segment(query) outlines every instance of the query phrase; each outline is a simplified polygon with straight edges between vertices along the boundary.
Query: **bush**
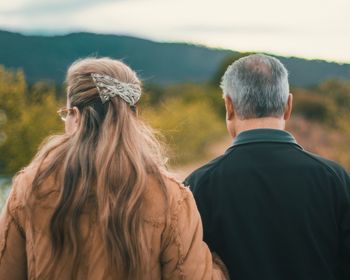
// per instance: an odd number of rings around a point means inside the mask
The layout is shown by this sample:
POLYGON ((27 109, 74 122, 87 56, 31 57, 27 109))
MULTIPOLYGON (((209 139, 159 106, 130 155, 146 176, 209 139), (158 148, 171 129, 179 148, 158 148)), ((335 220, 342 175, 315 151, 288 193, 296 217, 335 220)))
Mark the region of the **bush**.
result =
POLYGON ((142 110, 142 116, 144 120, 163 134, 170 149, 170 155, 172 160, 169 164, 177 165, 196 160, 206 155, 206 147, 215 140, 223 135, 225 130, 224 121, 220 120, 212 106, 207 102, 199 101, 188 103, 178 98, 170 98, 156 107, 147 107, 142 110))
POLYGON ((29 163, 36 152, 37 148, 44 138, 63 129, 63 125, 58 117, 56 112, 59 106, 59 102, 56 97, 55 88, 51 86, 40 83, 34 86, 29 90, 26 84, 24 74, 20 71, 9 71, 0 66, 0 164, 0 175, 6 175, 10 176, 29 163))
POLYGON ((327 124, 333 124, 335 120, 336 114, 336 106, 332 100, 323 97, 319 94, 315 93, 311 91, 306 91, 300 90, 295 92, 294 97, 294 112, 303 116, 307 119, 327 124))

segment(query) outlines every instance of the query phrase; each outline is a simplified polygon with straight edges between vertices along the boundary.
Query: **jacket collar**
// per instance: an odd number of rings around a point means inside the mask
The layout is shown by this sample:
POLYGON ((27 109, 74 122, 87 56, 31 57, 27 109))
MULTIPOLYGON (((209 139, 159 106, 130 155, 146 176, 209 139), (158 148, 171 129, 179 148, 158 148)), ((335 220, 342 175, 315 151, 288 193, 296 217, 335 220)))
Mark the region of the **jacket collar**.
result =
POLYGON ((234 140, 232 146, 236 146, 246 144, 261 142, 285 143, 294 144, 302 148, 297 142, 293 136, 288 132, 284 130, 274 129, 268 129, 265 128, 261 129, 255 129, 244 131, 238 134, 236 138, 234 140))

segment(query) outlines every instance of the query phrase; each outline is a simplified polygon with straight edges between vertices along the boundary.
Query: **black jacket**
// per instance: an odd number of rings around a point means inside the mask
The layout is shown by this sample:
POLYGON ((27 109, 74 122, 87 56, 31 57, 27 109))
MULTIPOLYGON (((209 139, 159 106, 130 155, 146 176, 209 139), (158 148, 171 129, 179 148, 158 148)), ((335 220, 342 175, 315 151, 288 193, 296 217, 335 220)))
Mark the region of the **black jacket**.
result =
POLYGON ((239 134, 232 146, 221 156, 195 171, 185 181, 185 185, 190 186, 195 198, 202 218, 204 229, 204 238, 211 250, 216 252, 226 264, 233 280, 315 280, 350 279, 350 176, 340 165, 305 151, 287 131, 268 129, 257 129, 243 132, 239 134))

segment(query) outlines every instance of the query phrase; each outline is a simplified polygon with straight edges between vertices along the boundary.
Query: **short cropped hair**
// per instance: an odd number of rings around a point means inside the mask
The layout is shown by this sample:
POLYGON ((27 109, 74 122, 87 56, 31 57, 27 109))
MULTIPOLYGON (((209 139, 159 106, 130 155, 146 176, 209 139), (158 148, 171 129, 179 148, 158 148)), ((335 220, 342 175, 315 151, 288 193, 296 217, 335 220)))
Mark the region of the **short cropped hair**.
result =
POLYGON ((229 96, 232 100, 234 104, 236 115, 241 119, 246 119, 268 117, 279 117, 283 116, 284 110, 288 100, 289 91, 288 72, 282 63, 277 58, 262 54, 254 54, 239 59, 229 66, 222 78, 221 87, 225 96, 229 96))

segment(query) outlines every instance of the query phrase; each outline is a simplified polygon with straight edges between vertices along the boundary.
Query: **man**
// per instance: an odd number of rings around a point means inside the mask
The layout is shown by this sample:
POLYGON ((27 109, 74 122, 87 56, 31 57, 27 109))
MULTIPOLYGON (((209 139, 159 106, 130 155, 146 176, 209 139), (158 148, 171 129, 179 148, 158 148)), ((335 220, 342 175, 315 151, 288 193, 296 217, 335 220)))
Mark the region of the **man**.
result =
POLYGON ((289 92, 288 75, 286 70, 279 60, 266 55, 258 54, 241 58, 229 66, 222 80, 226 112, 226 120, 228 131, 234 139, 232 146, 221 156, 195 171, 184 182, 191 188, 201 214, 204 227, 204 238, 211 250, 217 253, 228 267, 231 279, 244 280, 315 280, 350 279, 350 178, 347 172, 338 164, 305 151, 296 141, 292 135, 284 130, 292 110, 292 96, 289 92))

